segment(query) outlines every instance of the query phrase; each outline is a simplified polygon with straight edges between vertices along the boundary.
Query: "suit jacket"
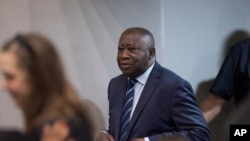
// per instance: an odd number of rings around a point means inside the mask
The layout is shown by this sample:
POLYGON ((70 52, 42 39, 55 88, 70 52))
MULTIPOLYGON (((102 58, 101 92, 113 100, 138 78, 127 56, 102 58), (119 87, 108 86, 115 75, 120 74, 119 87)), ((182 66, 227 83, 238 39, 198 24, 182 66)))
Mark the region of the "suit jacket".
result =
MULTIPOLYGON (((130 141, 134 138, 138 138, 149 137, 150 141, 155 141, 160 139, 163 135, 172 136, 181 136, 189 140, 198 141, 210 141, 210 133, 201 111, 195 99, 191 85, 186 81, 177 75, 173 72, 161 66, 156 62, 153 68, 145 85, 140 98, 138 102, 129 124, 128 128, 129 132, 127 136, 127 141, 130 141)), ((120 127, 122 108, 124 103, 126 90, 128 81, 127 76, 121 74, 111 80, 109 86, 108 90, 109 110, 109 126, 108 133, 112 135, 115 139, 115 141, 119 141, 120 127)))

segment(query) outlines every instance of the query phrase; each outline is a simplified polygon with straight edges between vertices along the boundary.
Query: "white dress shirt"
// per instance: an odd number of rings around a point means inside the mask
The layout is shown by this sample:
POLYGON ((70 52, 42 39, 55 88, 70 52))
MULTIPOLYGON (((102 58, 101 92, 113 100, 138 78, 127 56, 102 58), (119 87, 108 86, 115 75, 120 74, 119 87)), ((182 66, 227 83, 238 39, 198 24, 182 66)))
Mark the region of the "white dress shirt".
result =
POLYGON ((135 85, 134 93, 134 97, 133 102, 131 113, 130 118, 131 119, 135 109, 140 98, 142 92, 146 83, 151 72, 154 66, 154 64, 152 65, 142 74, 135 79, 138 81, 135 85))
MULTIPOLYGON (((143 90, 146 83, 151 72, 153 68, 155 63, 149 67, 145 72, 136 78, 137 82, 138 81, 135 85, 134 93, 134 97, 133 102, 132 109, 131 113, 130 118, 131 119, 135 109, 137 105, 143 90)), ((149 141, 149 138, 148 137, 144 137, 144 139, 145 141, 149 141)))
MULTIPOLYGON (((130 119, 131 119, 137 104, 140 98, 142 92, 146 83, 151 72, 153 68, 155 63, 149 67, 145 72, 136 78, 137 81, 139 81, 135 84, 134 95, 133 103, 131 112, 130 119)), ((149 138, 148 137, 144 137, 144 139, 145 141, 149 141, 149 138)), ((100 131, 105 133, 109 134, 105 131, 100 131)), ((97 134, 98 135, 100 132, 97 134)))

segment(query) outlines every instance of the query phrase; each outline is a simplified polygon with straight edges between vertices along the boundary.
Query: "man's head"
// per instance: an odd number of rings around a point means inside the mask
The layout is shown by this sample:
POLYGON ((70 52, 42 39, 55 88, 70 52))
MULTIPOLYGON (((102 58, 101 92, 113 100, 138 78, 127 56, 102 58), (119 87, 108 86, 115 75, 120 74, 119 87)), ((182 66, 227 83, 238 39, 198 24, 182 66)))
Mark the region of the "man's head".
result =
POLYGON ((124 74, 131 78, 135 78, 142 74, 144 72, 154 63, 155 59, 155 44, 153 36, 151 32, 150 32, 146 29, 139 27, 132 27, 134 28, 129 28, 124 31, 121 35, 120 40, 119 38, 118 48, 117 59, 118 65, 120 69, 123 73, 124 74))

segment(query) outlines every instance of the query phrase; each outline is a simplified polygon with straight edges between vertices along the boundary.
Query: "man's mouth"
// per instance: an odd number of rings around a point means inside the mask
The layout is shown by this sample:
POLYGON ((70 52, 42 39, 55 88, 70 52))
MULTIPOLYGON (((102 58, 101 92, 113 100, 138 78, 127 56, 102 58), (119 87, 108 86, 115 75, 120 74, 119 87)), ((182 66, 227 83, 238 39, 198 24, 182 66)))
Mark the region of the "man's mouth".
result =
POLYGON ((127 69, 131 67, 132 65, 128 63, 120 63, 121 68, 123 69, 127 69))

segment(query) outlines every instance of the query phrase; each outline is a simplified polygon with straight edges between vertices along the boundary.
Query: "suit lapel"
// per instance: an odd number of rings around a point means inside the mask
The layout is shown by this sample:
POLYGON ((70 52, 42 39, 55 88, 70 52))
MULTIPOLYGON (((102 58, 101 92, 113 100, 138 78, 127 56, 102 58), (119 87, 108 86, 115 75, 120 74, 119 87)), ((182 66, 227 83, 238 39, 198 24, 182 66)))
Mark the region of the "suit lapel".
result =
POLYGON ((131 134, 132 129, 134 125, 139 117, 142 111, 150 99, 159 81, 159 80, 161 73, 161 67, 156 61, 154 68, 152 70, 151 74, 150 74, 148 79, 141 94, 141 95, 136 107, 131 119, 128 129, 129 133, 127 136, 127 138, 129 134, 131 134))
POLYGON ((115 122, 115 140, 119 140, 120 129, 121 117, 123 105, 125 98, 126 91, 127 87, 127 78, 128 77, 124 76, 118 86, 116 90, 117 90, 116 93, 117 96, 116 97, 115 106, 114 104, 115 112, 114 116, 115 122))

